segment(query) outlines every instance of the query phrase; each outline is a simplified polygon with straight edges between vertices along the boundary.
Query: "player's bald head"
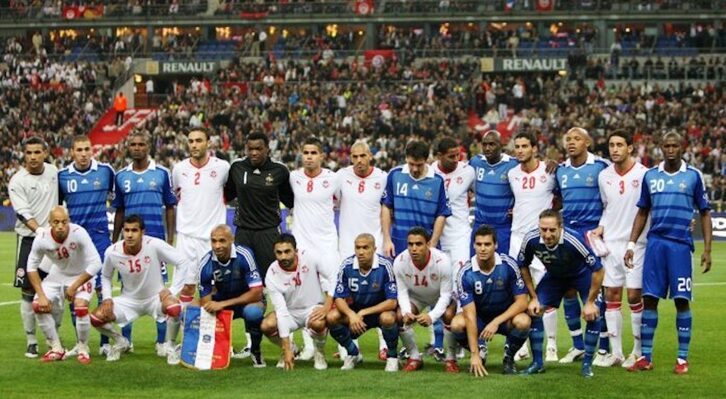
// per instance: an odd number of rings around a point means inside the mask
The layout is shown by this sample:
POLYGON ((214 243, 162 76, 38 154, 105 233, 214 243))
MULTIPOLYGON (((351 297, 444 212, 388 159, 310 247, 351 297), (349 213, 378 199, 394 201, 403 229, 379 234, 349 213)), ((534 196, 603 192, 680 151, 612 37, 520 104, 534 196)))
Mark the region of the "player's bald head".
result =
POLYGON ((224 224, 219 224, 212 229, 211 234, 212 235, 224 235, 225 237, 232 238, 233 234, 231 229, 228 225, 224 224))
POLYGON ((351 152, 356 151, 360 151, 366 153, 370 153, 370 148, 368 144, 364 141, 356 141, 351 147, 351 152))
POLYGON ((573 127, 566 132, 566 135, 575 134, 579 135, 584 139, 588 141, 591 141, 591 136, 590 136, 588 131, 583 128, 579 127, 573 127))
POLYGON ((355 241, 358 242, 364 242, 373 245, 375 245, 375 239, 373 235, 368 233, 361 233, 356 237, 355 241))
POLYGON ((50 219, 53 220, 61 220, 69 218, 69 215, 66 208, 60 205, 56 205, 51 209, 50 214, 50 219))

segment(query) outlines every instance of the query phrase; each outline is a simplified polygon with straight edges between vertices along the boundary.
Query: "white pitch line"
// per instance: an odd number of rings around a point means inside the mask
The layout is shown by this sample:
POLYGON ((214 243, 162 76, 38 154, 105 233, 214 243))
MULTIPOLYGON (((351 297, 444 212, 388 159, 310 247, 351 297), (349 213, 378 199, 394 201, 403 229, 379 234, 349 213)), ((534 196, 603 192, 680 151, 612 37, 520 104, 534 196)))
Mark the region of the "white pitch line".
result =
POLYGON ((0 302, 0 306, 6 306, 11 305, 20 304, 21 301, 10 301, 8 302, 0 302))
POLYGON ((726 282, 706 282, 704 283, 696 283, 693 285, 698 286, 719 286, 726 285, 726 282))

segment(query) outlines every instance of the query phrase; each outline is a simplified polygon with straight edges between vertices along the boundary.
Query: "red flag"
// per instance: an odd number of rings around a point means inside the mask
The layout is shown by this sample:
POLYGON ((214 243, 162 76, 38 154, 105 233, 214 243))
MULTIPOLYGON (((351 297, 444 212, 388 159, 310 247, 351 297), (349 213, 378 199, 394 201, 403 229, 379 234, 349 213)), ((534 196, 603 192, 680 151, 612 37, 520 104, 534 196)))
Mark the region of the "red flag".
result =
POLYGON ((536 10, 541 12, 544 11, 552 11, 554 8, 554 0, 536 0, 536 10))
POLYGON ((394 50, 386 49, 381 49, 377 50, 366 50, 364 53, 364 58, 366 66, 372 66, 378 68, 382 67, 386 61, 391 60, 395 60, 395 54, 394 50))
POLYGON ((355 13, 359 15, 369 15, 373 14, 374 8, 373 0, 356 0, 355 5, 355 13))

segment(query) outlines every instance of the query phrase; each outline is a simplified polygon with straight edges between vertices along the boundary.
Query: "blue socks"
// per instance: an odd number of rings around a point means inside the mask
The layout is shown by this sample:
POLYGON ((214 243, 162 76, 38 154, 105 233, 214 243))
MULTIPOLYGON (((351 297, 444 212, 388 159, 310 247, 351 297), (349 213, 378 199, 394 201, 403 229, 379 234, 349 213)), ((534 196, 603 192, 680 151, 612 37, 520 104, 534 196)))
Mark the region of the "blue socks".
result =
POLYGON ((544 326, 542 317, 532 317, 532 323, 529 335, 533 359, 533 363, 543 366, 544 365, 543 356, 543 345, 545 332, 544 331, 544 326))
MULTIPOLYGON (((349 327, 341 324, 339 324, 330 328, 330 334, 340 345, 344 347, 350 356, 355 356, 359 354, 359 349, 354 343, 352 337, 349 327)), ((385 329, 384 332, 385 335, 385 329)), ((389 349, 390 352, 390 346, 389 349)))
POLYGON ((576 297, 574 298, 564 298, 563 303, 564 313, 567 325, 573 340, 573 346, 577 349, 584 350, 585 346, 583 341, 580 318, 581 316, 581 309, 579 301, 576 297))
POLYGON ((440 319, 433 324, 434 338, 434 347, 441 349, 443 348, 444 334, 444 322, 440 319))
MULTIPOLYGON (((652 361, 652 352, 655 329, 656 329, 658 322, 658 315, 657 310, 653 310, 645 309, 643 312, 641 330, 641 334, 642 354, 649 362, 652 361)), ((690 327, 689 329, 689 336, 690 334, 690 327)), ((680 335, 679 337, 679 344, 680 342, 680 335)))
POLYGON ((692 314, 690 310, 683 312, 677 312, 676 319, 676 323, 678 338, 678 358, 685 360, 688 358, 689 346, 691 338, 692 320, 692 314))
POLYGON ((381 327, 382 334, 388 348, 387 355, 388 358, 397 358, 398 354, 397 348, 399 336, 399 326, 395 324, 390 327, 381 327))
POLYGON ((260 353, 260 347, 262 336, 261 330, 260 328, 263 317, 263 309, 258 306, 252 305, 244 306, 243 317, 245 321, 245 326, 246 332, 250 334, 250 349, 251 353, 258 354, 260 353))
POLYGON ((584 363, 591 364, 596 348, 600 334, 601 328, 601 323, 602 317, 598 317, 595 321, 587 321, 586 326, 585 339, 584 343, 585 353, 583 361, 584 363))

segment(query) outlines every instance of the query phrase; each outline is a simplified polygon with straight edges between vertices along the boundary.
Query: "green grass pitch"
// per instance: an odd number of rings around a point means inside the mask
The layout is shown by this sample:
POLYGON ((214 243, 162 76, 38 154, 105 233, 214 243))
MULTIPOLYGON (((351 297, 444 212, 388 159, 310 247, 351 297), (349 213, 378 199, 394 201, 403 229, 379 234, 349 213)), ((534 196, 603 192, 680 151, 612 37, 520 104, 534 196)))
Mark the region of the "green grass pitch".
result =
MULTIPOLYGON (((0 233, 0 318, 2 325, 0 344, 0 398, 74 398, 86 396, 104 398, 197 398, 362 397, 470 397, 589 397, 638 398, 687 397, 696 398, 723 397, 726 318, 720 309, 726 301, 726 243, 715 243, 713 251, 713 270, 704 276, 697 267, 695 274, 694 324, 690 360, 690 374, 676 377, 672 372, 677 346, 673 303, 661 302, 659 327, 656 333, 654 357, 655 371, 631 375, 621 368, 595 369, 595 377, 587 381, 579 376, 579 363, 570 365, 548 364, 546 374, 528 377, 501 375, 502 336, 490 344, 489 377, 477 380, 466 373, 468 361, 459 362, 463 371, 458 375, 445 375, 441 365, 426 357, 423 371, 410 374, 383 372, 384 363, 377 361, 377 336, 372 331, 360 339, 365 361, 353 372, 340 372, 341 361, 331 357, 336 348, 332 339, 328 339, 327 356, 330 365, 327 371, 314 371, 311 362, 297 362, 295 371, 285 372, 274 368, 279 350, 263 338, 263 350, 268 366, 264 369, 252 369, 250 359, 233 360, 228 370, 204 372, 169 366, 154 354, 155 327, 147 317, 134 324, 135 353, 123 356, 119 362, 109 363, 97 355, 98 333, 92 332, 91 342, 93 363, 85 367, 72 360, 50 364, 24 358, 25 341, 18 312, 19 291, 11 286, 14 268, 15 238, 14 233, 0 233)), ((564 354, 571 342, 561 314, 558 335, 560 357, 564 354)), ((61 331, 65 344, 71 347, 74 336, 67 313, 61 331)), ((631 349, 629 314, 624 317, 625 353, 631 349)), ((236 320, 233 331, 236 343, 243 341, 243 323, 236 320)), ((419 345, 423 345, 429 337, 427 332, 419 330, 419 345)), ((702 245, 698 244, 694 260, 697 266, 702 245)), ((521 362, 518 367, 523 368, 527 362, 521 362)))

